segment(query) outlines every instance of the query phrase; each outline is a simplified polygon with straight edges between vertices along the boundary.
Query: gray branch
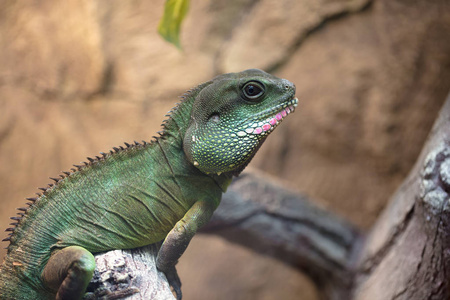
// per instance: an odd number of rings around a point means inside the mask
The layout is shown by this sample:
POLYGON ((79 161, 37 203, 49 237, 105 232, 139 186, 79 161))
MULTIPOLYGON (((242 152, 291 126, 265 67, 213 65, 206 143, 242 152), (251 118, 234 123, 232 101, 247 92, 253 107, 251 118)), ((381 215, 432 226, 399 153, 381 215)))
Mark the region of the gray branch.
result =
POLYGON ((92 280, 88 288, 88 292, 83 300, 99 299, 106 300, 120 299, 139 300, 149 299, 166 300, 171 300, 175 299, 171 291, 165 275, 156 269, 156 257, 159 250, 159 245, 150 245, 141 248, 126 250, 115 250, 95 255, 96 263, 96 269, 92 280))
POLYGON ((450 205, 449 201, 450 185, 450 98, 449 96, 430 134, 427 142, 415 166, 408 177, 391 200, 388 206, 373 228, 360 254, 356 276, 354 298, 358 300, 397 299, 413 300, 428 299, 450 299, 450 282, 449 278, 450 264, 450 205))
POLYGON ((355 228, 347 222, 330 212, 313 204, 305 196, 288 189, 266 175, 259 174, 255 172, 247 172, 234 181, 229 190, 224 196, 221 204, 208 225, 201 232, 217 234, 231 241, 245 246, 257 252, 272 256, 288 264, 299 268, 308 274, 328 297, 347 300, 351 285, 351 258, 360 236, 355 228))

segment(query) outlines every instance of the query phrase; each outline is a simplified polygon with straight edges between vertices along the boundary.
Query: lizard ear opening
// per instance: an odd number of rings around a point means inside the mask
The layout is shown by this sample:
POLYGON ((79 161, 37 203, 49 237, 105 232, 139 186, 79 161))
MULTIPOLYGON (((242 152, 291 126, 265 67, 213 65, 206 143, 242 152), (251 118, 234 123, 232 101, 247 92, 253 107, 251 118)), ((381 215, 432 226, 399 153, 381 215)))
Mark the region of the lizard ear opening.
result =
POLYGON ((209 121, 213 122, 214 123, 219 123, 220 121, 220 117, 218 113, 214 113, 209 117, 209 121))

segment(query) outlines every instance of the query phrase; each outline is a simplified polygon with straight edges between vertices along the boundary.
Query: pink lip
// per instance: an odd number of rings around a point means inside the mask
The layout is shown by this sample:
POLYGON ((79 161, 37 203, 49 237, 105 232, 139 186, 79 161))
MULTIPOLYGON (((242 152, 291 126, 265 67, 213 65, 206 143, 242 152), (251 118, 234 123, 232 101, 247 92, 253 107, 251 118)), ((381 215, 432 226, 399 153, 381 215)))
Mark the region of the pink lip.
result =
POLYGON ((269 124, 264 124, 262 127, 263 130, 266 131, 270 130, 271 129, 271 125, 269 124))
POLYGON ((275 125, 277 122, 278 121, 274 118, 273 118, 269 120, 269 122, 271 125, 275 125))
POLYGON ((254 129, 256 130, 253 131, 253 134, 259 134, 264 130, 262 128, 258 127, 254 129))
MULTIPOLYGON (((291 104, 291 106, 286 107, 279 112, 274 116, 266 120, 267 123, 263 123, 262 126, 254 128, 250 127, 249 127, 242 132, 243 135, 247 134, 251 134, 258 135, 264 132, 267 132, 271 130, 277 126, 279 122, 281 122, 285 116, 286 117, 289 114, 295 110, 295 106, 291 104)), ((256 127, 256 124, 252 125, 256 127)))

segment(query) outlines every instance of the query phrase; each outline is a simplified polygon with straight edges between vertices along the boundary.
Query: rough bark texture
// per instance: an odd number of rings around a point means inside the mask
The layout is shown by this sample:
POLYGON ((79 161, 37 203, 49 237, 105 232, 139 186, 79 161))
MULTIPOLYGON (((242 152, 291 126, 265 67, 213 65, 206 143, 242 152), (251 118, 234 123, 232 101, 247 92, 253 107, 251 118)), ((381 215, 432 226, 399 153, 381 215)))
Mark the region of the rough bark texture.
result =
POLYGON ((221 204, 210 222, 201 232, 217 234, 230 241, 244 246, 256 252, 274 257, 305 272, 316 284, 320 294, 328 299, 348 299, 352 282, 351 269, 355 247, 359 246, 360 235, 355 227, 329 211, 314 205, 306 196, 293 192, 269 176, 252 172, 247 172, 234 181, 223 198, 221 204))
POLYGON ((356 280, 355 299, 361 300, 378 299, 450 299, 450 281, 448 276, 450 269, 450 130, 450 96, 441 112, 440 116, 432 130, 428 140, 416 165, 408 177, 392 199, 390 204, 374 226, 365 244, 358 265, 356 280))
POLYGON ((106 300, 119 299, 138 300, 153 299, 164 300, 175 299, 164 274, 156 269, 156 257, 159 249, 159 245, 152 245, 144 247, 130 250, 117 250, 95 255, 96 265, 96 269, 94 275, 83 300, 102 299, 106 300))
MULTIPOLYGON (((365 230, 372 226, 389 198, 411 169, 450 87, 450 0, 265 0, 193 1, 182 31, 183 53, 165 42, 155 33, 165 1, 81 0, 42 0, 33 2, 22 0, 0 0, 0 195, 0 228, 7 228, 10 216, 31 196, 60 172, 70 169, 71 165, 126 141, 149 139, 157 131, 164 115, 184 91, 220 73, 252 67, 262 68, 296 83, 300 104, 294 115, 285 121, 265 143, 250 165, 278 178, 365 230)), ((205 235, 194 239, 178 266, 183 279, 185 299, 299 299, 317 299, 318 292, 308 279, 294 268, 213 236, 205 235)), ((0 258, 6 253, 0 248, 0 258)))

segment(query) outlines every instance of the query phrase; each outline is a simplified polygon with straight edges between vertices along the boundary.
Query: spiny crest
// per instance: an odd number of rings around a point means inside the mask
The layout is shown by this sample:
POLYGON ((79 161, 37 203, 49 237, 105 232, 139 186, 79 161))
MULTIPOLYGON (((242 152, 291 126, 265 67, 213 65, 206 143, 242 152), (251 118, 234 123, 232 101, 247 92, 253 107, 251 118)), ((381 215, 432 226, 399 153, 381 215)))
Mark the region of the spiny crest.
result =
POLYGON ((180 101, 176 103, 174 107, 167 112, 164 117, 165 117, 160 126, 163 128, 163 129, 164 130, 156 132, 161 136, 163 136, 165 132, 166 126, 173 114, 177 111, 179 107, 185 100, 192 90, 190 90, 186 92, 181 96, 180 97, 180 101))
MULTIPOLYGON (((28 210, 33 208, 34 204, 41 199, 41 197, 48 194, 50 190, 57 186, 62 181, 73 174, 78 172, 84 169, 89 166, 96 164, 97 162, 105 160, 108 157, 120 152, 125 151, 132 148, 142 147, 146 147, 151 144, 143 140, 141 144, 135 140, 133 144, 125 143, 125 147, 121 146, 115 147, 108 153, 100 152, 100 156, 95 156, 95 158, 87 157, 88 162, 82 162, 81 165, 72 165, 76 168, 71 168, 70 171, 64 171, 57 177, 48 177, 54 182, 48 184, 47 187, 37 188, 43 192, 39 193, 36 193, 37 197, 25 198, 31 202, 26 202, 27 207, 16 208, 19 212, 13 217, 9 218, 15 222, 10 223, 11 227, 8 228, 4 231, 8 232, 7 237, 1 241, 7 241, 12 242, 11 240, 14 235, 15 229, 19 226, 22 219, 27 214, 28 210)), ((5 248, 6 250, 9 246, 5 248)))
POLYGON ((157 141, 160 138, 164 139, 168 122, 173 115, 177 112, 182 104, 188 99, 190 95, 201 89, 212 81, 210 81, 201 84, 187 91, 180 97, 180 101, 165 115, 166 119, 161 123, 162 130, 157 132, 158 136, 159 137, 153 136, 151 142, 142 141, 142 143, 134 141, 134 144, 124 143, 125 146, 114 147, 108 153, 100 152, 101 156, 95 156, 95 158, 87 157, 88 162, 83 162, 79 165, 72 165, 75 167, 70 169, 70 172, 66 171, 59 175, 59 178, 49 178, 55 182, 47 185, 47 187, 39 188, 43 193, 36 193, 37 197, 31 198, 25 198, 31 202, 26 203, 29 207, 18 208, 19 211, 16 216, 11 218, 14 222, 9 224, 13 226, 12 227, 5 229, 9 236, 1 241, 8 241, 12 242, 11 239, 14 235, 15 229, 19 226, 22 219, 27 213, 29 209, 33 208, 35 202, 39 201, 41 197, 46 195, 63 180, 71 175, 97 163, 98 162, 104 160, 108 157, 129 149, 139 147, 146 147, 157 141))
POLYGON ((161 138, 165 138, 166 131, 167 127, 168 124, 171 119, 180 108, 188 99, 192 94, 202 89, 207 85, 211 83, 211 81, 207 81, 207 82, 202 83, 195 87, 188 90, 182 95, 179 98, 179 100, 172 109, 168 111, 165 115, 165 119, 161 122, 162 131, 158 131, 158 133, 161 138))

